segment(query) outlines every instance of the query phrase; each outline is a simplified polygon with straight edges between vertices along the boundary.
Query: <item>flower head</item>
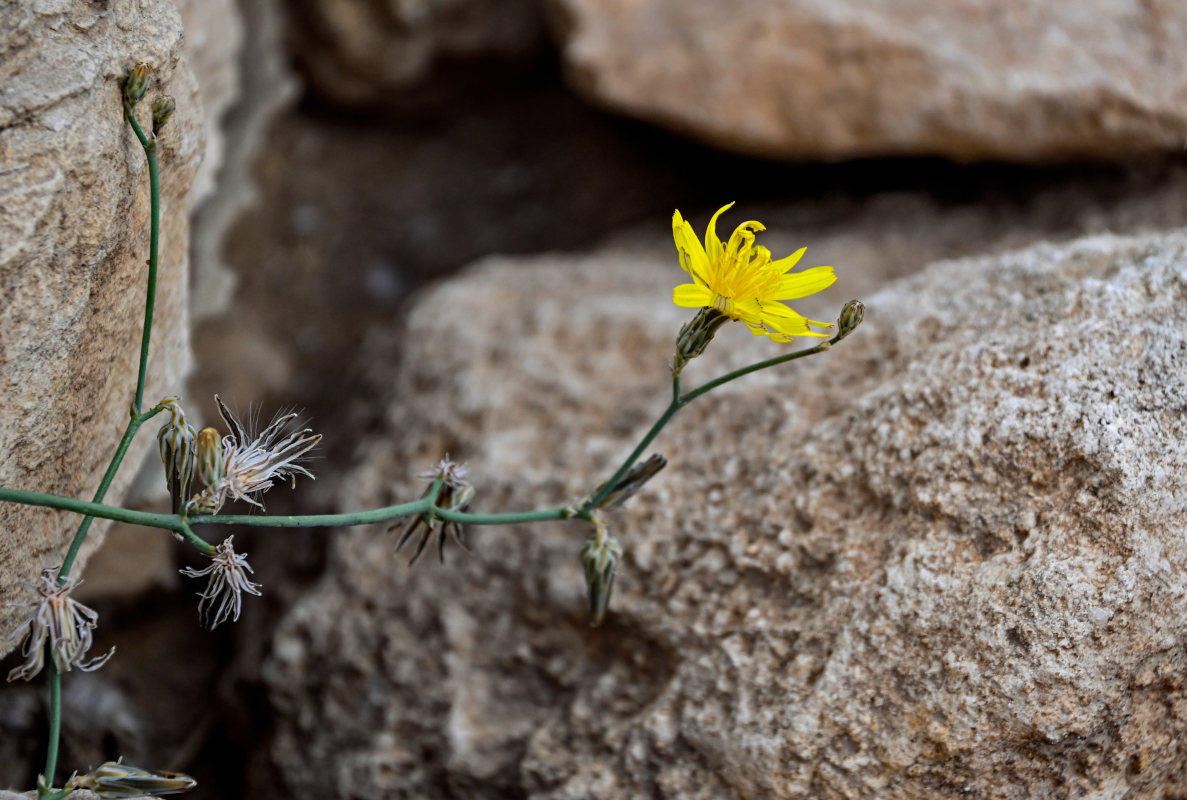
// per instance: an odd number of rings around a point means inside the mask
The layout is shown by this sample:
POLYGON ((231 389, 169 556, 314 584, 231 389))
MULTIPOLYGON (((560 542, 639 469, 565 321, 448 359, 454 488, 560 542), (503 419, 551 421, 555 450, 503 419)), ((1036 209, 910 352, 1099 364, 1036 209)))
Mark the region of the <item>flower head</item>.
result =
MULTIPOLYGON (((474 493, 473 485, 465 478, 467 471, 465 465, 458 465, 447 457, 434 468, 421 473, 418 477, 428 481, 430 485, 422 497, 427 495, 439 481, 440 485, 434 504, 436 508, 452 511, 462 511, 470 502, 474 493)), ((437 541, 440 561, 444 564, 444 550, 447 539, 451 539, 462 549, 469 552, 460 523, 447 520, 442 520, 429 511, 414 517, 406 526, 396 546, 397 552, 420 531, 421 537, 409 564, 414 564, 424 551, 429 541, 435 537, 437 541)))
POLYGON ((7 678, 9 682, 19 679, 30 680, 43 669, 47 645, 56 668, 61 673, 77 668, 83 671, 92 671, 102 666, 114 652, 114 647, 104 655, 85 662, 84 657, 93 644, 93 631, 97 625, 98 613, 68 596, 79 582, 71 579, 60 585, 57 580, 57 569, 44 569, 40 582, 34 589, 39 598, 25 604, 35 609, 32 615, 15 630, 11 637, 25 636, 22 652, 26 662, 10 672, 7 678))
POLYGON ((228 498, 246 501, 262 509, 263 505, 251 496, 269 490, 276 479, 294 481, 299 474, 313 479, 313 475, 297 462, 321 440, 322 436, 313 434, 311 429, 295 429, 296 413, 280 414, 257 435, 252 435, 216 395, 219 413, 231 432, 219 440, 215 429, 206 428, 198 432, 195 443, 197 475, 206 488, 188 502, 188 507, 200 513, 216 514, 228 498))
POLYGON ((834 268, 827 266, 816 267, 795 273, 788 272, 799 262, 806 248, 802 248, 789 256, 773 261, 767 248, 754 244, 755 234, 766 228, 757 221, 742 222, 724 245, 716 234, 716 223, 719 216, 734 204, 730 203, 717 211, 709 221, 703 247, 692 227, 677 211, 673 218, 673 234, 681 266, 694 281, 674 288, 673 299, 676 305, 689 308, 712 308, 732 319, 744 322, 755 335, 765 335, 778 342, 787 342, 798 336, 827 336, 811 329, 811 325, 831 328, 831 324, 807 319, 781 302, 808 296, 823 290, 835 281, 834 268))
POLYGON ((260 597, 259 585, 248 579, 248 573, 255 572, 248 563, 245 554, 238 554, 233 550, 232 535, 216 547, 216 554, 211 556, 213 564, 201 570, 190 568, 180 570, 181 574, 190 577, 211 576, 204 591, 200 593, 199 615, 208 629, 212 629, 229 619, 237 621, 241 612, 243 592, 260 597))

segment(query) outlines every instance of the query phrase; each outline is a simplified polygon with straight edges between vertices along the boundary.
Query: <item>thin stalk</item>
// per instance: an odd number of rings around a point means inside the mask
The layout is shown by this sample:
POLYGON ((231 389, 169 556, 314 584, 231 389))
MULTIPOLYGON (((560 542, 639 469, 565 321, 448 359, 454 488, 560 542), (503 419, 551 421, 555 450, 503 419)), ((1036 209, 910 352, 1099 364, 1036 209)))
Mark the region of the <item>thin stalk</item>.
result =
POLYGON ((808 356, 827 351, 835 341, 839 341, 838 337, 811 348, 786 354, 752 364, 748 366, 738 369, 712 380, 685 394, 679 400, 681 406, 686 405, 698 397, 724 384, 757 371, 808 356))
POLYGON ((131 107, 125 105, 125 115, 145 153, 148 165, 150 186, 150 245, 148 265, 148 280, 136 394, 134 404, 134 413, 139 414, 142 408, 147 372, 147 367, 154 312, 157 279, 160 229, 160 188, 158 159, 155 147, 156 141, 146 135, 139 124, 131 107))
POLYGON ((647 447, 663 429, 684 403, 679 397, 674 397, 665 410, 639 442, 631 453, 609 480, 605 481, 598 492, 582 505, 581 512, 588 512, 597 507, 613 489, 639 458, 647 447))
POLYGON ((60 737, 61 717, 61 676, 52 657, 48 657, 48 663, 50 686, 50 730, 45 769, 44 774, 46 783, 52 788, 56 769, 60 737))
MULTIPOLYGON (((150 184, 150 244, 144 321, 138 369, 137 385, 131 418, 117 449, 94 496, 93 502, 101 504, 120 467, 133 438, 143 423, 161 410, 159 405, 146 414, 142 414, 149 350, 151 340, 158 270, 160 225, 160 192, 159 167, 154 140, 147 137, 136 119, 132 106, 125 104, 125 116, 145 152, 148 165, 150 184)), ((59 583, 64 584, 93 521, 93 516, 86 516, 80 525, 71 543, 58 574, 59 583)))
MULTIPOLYGON (((143 423, 161 411, 162 407, 158 405, 145 414, 136 414, 130 419, 127 427, 94 496, 93 503, 98 504, 102 503, 135 435, 143 423)), ((86 516, 78 528, 65 557, 58 577, 59 583, 64 585, 79 551, 87 536, 94 516, 86 516)), ((0 499, 4 499, 1 493, 0 499)), ((11 490, 0 490, 2 492, 11 490)))

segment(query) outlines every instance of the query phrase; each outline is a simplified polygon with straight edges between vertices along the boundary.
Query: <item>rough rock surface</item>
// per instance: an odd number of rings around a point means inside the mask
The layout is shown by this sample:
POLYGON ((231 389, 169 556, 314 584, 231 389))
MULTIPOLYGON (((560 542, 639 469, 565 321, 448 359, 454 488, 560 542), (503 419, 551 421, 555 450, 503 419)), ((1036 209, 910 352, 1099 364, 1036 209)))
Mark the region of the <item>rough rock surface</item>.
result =
POLYGON ((543 38, 542 22, 537 0, 299 0, 290 9, 291 50, 317 92, 336 102, 354 105, 372 104, 421 82, 441 57, 514 56, 534 49, 543 38))
POLYGON ((1178 64, 1187 47, 1187 6, 1167 0, 1093 0, 1072 4, 1025 0, 969 0, 938 4, 922 0, 884 4, 806 0, 745 0, 737 4, 708 0, 662 0, 644 3, 621 0, 550 0, 573 85, 601 104, 732 149, 795 159, 839 159, 870 155, 931 154, 954 158, 1035 161, 1052 158, 1111 157, 1150 149, 1179 150, 1187 133, 1187 76, 1178 64))
MULTIPOLYGON (((0 394, 5 401, 0 420, 0 485, 74 496, 89 496, 95 489, 125 425, 136 379, 148 241, 148 180, 144 154, 122 117, 123 76, 139 61, 153 65, 159 77, 147 100, 164 91, 176 97, 177 110, 157 145, 162 169, 161 269, 146 400, 177 392, 189 362, 186 302, 189 192, 204 149, 203 118, 194 75, 182 57, 182 21, 172 2, 63 2, 11 3, 0 10, 0 214, 0 394)), ((79 517, 6 504, 0 511, 0 654, 9 651, 17 612, 11 604, 24 599, 25 586, 44 567, 58 564, 79 517)), ((136 440, 108 498, 118 503, 152 441, 151 433, 136 440)), ((101 537, 100 525, 83 557, 101 537)), ((149 114, 147 101, 141 107, 143 121, 149 114)))
MULTIPOLYGON (((379 528, 337 537, 328 575, 282 626, 265 673, 280 717, 271 755, 296 796, 653 797, 1161 797, 1187 789, 1187 677, 1184 515, 1187 235, 1100 237, 933 266, 868 298, 867 324, 832 353, 741 381, 686 408, 656 444, 671 465, 609 525, 628 550, 608 622, 586 628, 577 552, 585 533, 578 522, 470 531, 473 553, 406 569, 379 528)), ((369 436, 346 506, 383 503, 418 491, 411 475, 447 451, 469 462, 481 512, 563 504, 605 475, 665 402, 664 362, 681 313, 665 301, 679 274, 671 263, 606 254, 573 259, 494 260, 427 294, 406 320, 406 360, 395 370, 377 363, 374 374, 394 399, 385 429, 369 436)), ((773 346, 734 327, 688 370, 688 383, 769 354, 773 346)), ((835 298, 802 309, 822 315, 835 298)))

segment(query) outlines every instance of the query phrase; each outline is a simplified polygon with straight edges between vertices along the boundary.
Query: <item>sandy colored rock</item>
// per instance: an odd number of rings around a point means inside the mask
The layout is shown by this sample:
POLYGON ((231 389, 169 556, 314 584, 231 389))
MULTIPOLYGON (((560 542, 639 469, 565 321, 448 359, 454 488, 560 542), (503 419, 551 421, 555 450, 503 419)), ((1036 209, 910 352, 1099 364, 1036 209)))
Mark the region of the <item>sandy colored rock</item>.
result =
POLYGON ((384 98, 413 87, 425 78, 439 59, 521 55, 536 48, 542 39, 542 22, 536 0, 302 0, 291 5, 290 16, 293 55, 318 93, 332 101, 352 105, 381 104, 384 98))
MULTIPOLYGON (((0 331, 0 390, 6 405, 0 420, 0 485, 79 497, 92 495, 124 428, 134 393, 142 321, 148 247, 149 195, 144 154, 122 117, 123 76, 139 61, 153 65, 159 78, 139 110, 147 125, 150 101, 163 91, 176 97, 177 110, 158 143, 162 178, 161 266, 146 402, 178 392, 189 363, 186 302, 189 193, 203 150, 203 120, 195 76, 181 57, 183 24, 172 2, 114 2, 108 4, 10 3, 0 14, 0 198, 6 198, 0 216, 0 331)), ((59 564, 79 517, 6 504, 0 506, 0 526, 5 532, 0 560, 0 654, 13 648, 8 635, 16 623, 15 603, 25 599, 26 585, 42 568, 59 564)), ((108 499, 118 503, 153 441, 151 431, 135 442, 108 499)), ((103 526, 98 526, 82 557, 101 539, 103 526)))
POLYGON ((573 85, 602 105, 734 150, 793 159, 840 159, 884 155, 936 155, 962 160, 1038 161, 1082 157, 1113 158, 1147 150, 1180 150, 1187 133, 1187 79, 1177 56, 1187 48, 1187 6, 1163 0, 1100 0, 1058 5, 1037 0, 974 0, 937 4, 920 0, 887 4, 769 0, 723 3, 712 0, 663 0, 645 3, 622 0, 551 0, 549 5, 573 85))
MULTIPOLYGON (((271 755, 295 793, 302 796, 941 798, 958 791, 981 797, 1163 797, 1187 788, 1184 590, 1184 373, 1187 234, 1138 238, 1102 237, 935 265, 870 297, 863 330, 825 356, 749 378, 686 409, 657 443, 671 465, 609 525, 628 550, 607 625, 587 628, 577 552, 586 533, 579 522, 470 531, 474 554, 405 568, 381 529, 349 532, 336 540, 329 574, 282 626, 265 673, 280 717, 271 755)), ((567 503, 605 475, 666 402, 664 364, 681 312, 667 304, 676 266, 608 252, 584 258, 494 259, 427 294, 407 319, 405 359, 394 372, 374 367, 394 400, 386 428, 369 436, 346 506, 382 503, 415 495, 414 473, 446 451, 469 462, 481 512, 567 503)), ((688 383, 769 354, 774 346, 734 327, 688 373, 688 383)), ((802 309, 827 314, 827 297, 802 309)))

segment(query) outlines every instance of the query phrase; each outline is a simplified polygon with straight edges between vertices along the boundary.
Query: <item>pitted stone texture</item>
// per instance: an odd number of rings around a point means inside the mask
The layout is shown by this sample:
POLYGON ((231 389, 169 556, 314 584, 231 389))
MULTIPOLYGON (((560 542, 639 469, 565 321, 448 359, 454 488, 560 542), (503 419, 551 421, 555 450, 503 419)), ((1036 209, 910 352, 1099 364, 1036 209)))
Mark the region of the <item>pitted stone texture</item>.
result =
POLYGON ((1147 150, 1180 150, 1187 135, 1187 77, 1177 55, 1187 50, 1187 6, 1166 0, 1094 0, 1072 4, 1025 0, 967 0, 938 4, 922 0, 884 4, 806 0, 657 0, 549 0, 573 85, 600 104, 727 148, 783 158, 828 160, 881 155, 937 155, 962 160, 1042 161, 1054 158, 1113 157, 1147 150))
POLYGON ((414 87, 427 77, 438 59, 521 55, 540 47, 544 34, 538 0, 299 0, 290 11, 291 50, 315 90, 325 98, 348 105, 382 105, 384 100, 414 87))
MULTIPOLYGON (((138 61, 155 67, 157 78, 140 110, 140 120, 149 127, 149 102, 160 93, 173 94, 178 108, 157 144, 161 164, 162 216, 159 281, 146 403, 178 392, 189 364, 186 301, 189 193, 204 147, 202 112, 195 77, 182 57, 182 21, 173 3, 114 0, 110 3, 54 2, 8 4, 0 13, 0 150, 0 280, 0 393, 5 399, 0 421, 0 485, 86 498, 94 492, 126 424, 136 382, 148 252, 149 191, 145 155, 122 116, 122 79, 138 61)), ((18 622, 14 604, 25 599, 28 585, 44 567, 60 564, 78 516, 2 503, 0 515, 0 654, 14 647, 7 635, 18 622)), ((152 442, 151 432, 136 439, 107 499, 118 504, 152 442)), ((106 527, 98 524, 83 553, 84 561, 106 527)))
MULTIPOLYGON (((958 792, 985 798, 1115 796, 1160 798, 1187 788, 1185 521, 1187 235, 1102 237, 935 265, 868 298, 866 325, 831 353, 747 378, 686 408, 656 444, 671 465, 609 524, 627 550, 608 623, 587 629, 577 553, 585 533, 578 522, 470 530, 473 553, 405 569, 381 530, 352 531, 336 539, 329 574, 281 627, 266 673, 279 718, 272 757, 297 796, 940 798, 958 792)), ((417 492, 413 474, 446 451, 469 462, 480 512, 562 504, 603 477, 665 403, 664 361, 681 312, 665 303, 678 273, 670 263, 602 255, 583 258, 496 259, 426 294, 407 319, 405 359, 396 370, 374 366, 393 400, 387 428, 370 436, 345 506, 385 503, 417 492)), ((774 346, 733 326, 686 372, 689 386, 729 366, 768 356, 774 346)))

